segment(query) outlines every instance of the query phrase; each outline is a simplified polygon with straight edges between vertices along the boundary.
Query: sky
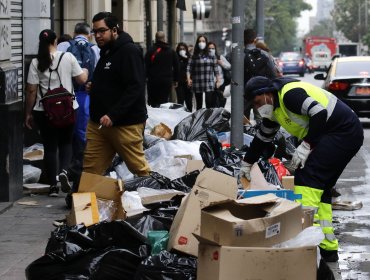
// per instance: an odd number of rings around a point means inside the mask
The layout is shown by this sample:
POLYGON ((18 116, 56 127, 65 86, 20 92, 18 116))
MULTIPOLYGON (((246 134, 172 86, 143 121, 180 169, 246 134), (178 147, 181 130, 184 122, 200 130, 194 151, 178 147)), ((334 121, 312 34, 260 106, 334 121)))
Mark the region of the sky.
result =
POLYGON ((308 29, 309 23, 309 17, 311 16, 315 16, 316 14, 316 8, 317 0, 306 0, 305 2, 309 3, 312 7, 312 10, 308 11, 301 12, 301 17, 297 19, 298 25, 298 29, 297 27, 298 33, 298 37, 302 36, 309 31, 309 27, 308 29))

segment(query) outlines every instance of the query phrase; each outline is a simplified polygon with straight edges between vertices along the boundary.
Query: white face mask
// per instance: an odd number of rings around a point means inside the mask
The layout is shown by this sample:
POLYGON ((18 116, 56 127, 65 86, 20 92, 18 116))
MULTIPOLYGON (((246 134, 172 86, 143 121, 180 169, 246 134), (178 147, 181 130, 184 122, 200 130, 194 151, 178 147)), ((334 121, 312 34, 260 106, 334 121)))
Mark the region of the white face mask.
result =
POLYGON ((180 50, 179 53, 179 55, 185 58, 188 57, 186 55, 186 51, 184 50, 180 50))
POLYGON ((273 104, 267 104, 266 95, 264 95, 265 97, 265 101, 266 103, 257 109, 262 118, 266 118, 271 119, 273 115, 274 108, 273 104))
POLYGON ((210 56, 215 56, 215 49, 210 49, 209 52, 210 56))
POLYGON ((206 43, 204 42, 199 42, 198 45, 201 50, 204 50, 206 46, 206 43))

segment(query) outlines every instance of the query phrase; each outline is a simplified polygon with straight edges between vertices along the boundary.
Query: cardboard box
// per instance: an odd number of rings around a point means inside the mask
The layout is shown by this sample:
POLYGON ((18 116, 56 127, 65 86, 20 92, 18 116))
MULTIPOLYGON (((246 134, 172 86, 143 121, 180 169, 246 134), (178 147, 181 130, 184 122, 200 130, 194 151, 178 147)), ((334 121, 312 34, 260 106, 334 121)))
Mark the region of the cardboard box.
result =
POLYGON ((197 274, 197 280, 266 280, 274 279, 285 280, 311 280, 316 279, 317 267, 316 259, 317 257, 317 246, 310 246, 306 247, 285 249, 248 247, 238 247, 220 246, 200 243, 199 248, 197 274))
POLYGON ((213 202, 234 199, 236 198, 237 190, 237 183, 236 178, 231 177, 211 169, 204 169, 198 176, 195 184, 191 192, 184 198, 180 207, 175 217, 170 230, 170 238, 168 244, 168 250, 174 249, 197 257, 198 251, 198 242, 192 233, 200 234, 200 225, 201 209, 209 205, 213 202))
MULTIPOLYGON (((115 179, 90 173, 82 172, 78 193, 88 193, 92 192, 95 193, 97 199, 108 200, 112 200, 116 203, 117 208, 115 212, 112 217, 112 220, 122 219, 126 218, 125 212, 122 206, 121 197, 124 190, 122 181, 115 179)), ((69 225, 73 225, 76 224, 72 216, 76 216, 75 209, 72 208, 70 213, 67 216, 67 223, 69 220, 69 225)), ((79 199, 81 198, 78 195, 73 197, 73 204, 80 205, 79 199)), ((89 221, 78 220, 82 223, 88 222, 89 221)))
POLYGON ((292 190, 294 191, 294 176, 282 176, 282 184, 285 189, 292 190))
POLYGON ((232 200, 216 203, 203 209, 201 215, 201 227, 200 234, 202 238, 212 241, 219 245, 234 246, 240 246, 267 247, 287 240, 295 236, 302 231, 302 214, 301 205, 295 202, 279 198, 272 194, 263 195, 239 200, 232 200))
POLYGON ((188 160, 185 172, 187 174, 193 171, 198 170, 203 170, 205 166, 202 160, 188 160))
POLYGON ((70 214, 68 215, 67 222, 68 225, 74 225, 82 223, 86 226, 90 226, 91 225, 99 222, 99 214, 96 195, 92 192, 88 192, 84 193, 72 193, 72 209, 70 214))

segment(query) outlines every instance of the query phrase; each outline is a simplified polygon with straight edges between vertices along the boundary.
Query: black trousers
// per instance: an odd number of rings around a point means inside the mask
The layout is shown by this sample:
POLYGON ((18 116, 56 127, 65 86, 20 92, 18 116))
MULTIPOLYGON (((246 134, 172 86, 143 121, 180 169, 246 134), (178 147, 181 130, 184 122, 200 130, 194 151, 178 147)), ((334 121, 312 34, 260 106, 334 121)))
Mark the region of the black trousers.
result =
POLYGON ((347 126, 349 128, 334 132, 329 132, 322 137, 317 145, 312 151, 308 157, 303 169, 297 169, 295 172, 295 185, 306 186, 323 190, 324 192, 321 199, 321 202, 331 204, 332 195, 331 194, 331 190, 335 185, 338 179, 347 165, 359 150, 363 143, 363 129, 361 124, 357 117, 354 117, 352 123, 347 126))
POLYGON ((60 173, 62 169, 67 169, 71 161, 72 155, 72 140, 74 128, 74 124, 65 128, 56 128, 50 125, 48 120, 45 115, 44 111, 33 111, 34 120, 37 125, 38 126, 43 143, 44 149, 44 166, 48 181, 50 185, 54 185, 57 183, 56 176, 60 173))
POLYGON ((162 104, 169 102, 169 98, 171 93, 172 87, 173 84, 171 80, 148 80, 147 86, 148 100, 148 105, 152 106, 153 107, 158 107, 162 104))
MULTIPOLYGON (((205 98, 206 108, 215 108, 216 106, 216 97, 213 91, 209 92, 206 92, 205 94, 205 98)), ((203 106, 203 92, 195 92, 196 104, 196 109, 198 110, 202 108, 203 106)))
POLYGON ((187 85, 188 84, 184 83, 179 82, 178 86, 176 89, 177 99, 177 103, 183 105, 185 101, 185 103, 186 107, 189 112, 192 112, 192 100, 193 94, 191 90, 187 85))

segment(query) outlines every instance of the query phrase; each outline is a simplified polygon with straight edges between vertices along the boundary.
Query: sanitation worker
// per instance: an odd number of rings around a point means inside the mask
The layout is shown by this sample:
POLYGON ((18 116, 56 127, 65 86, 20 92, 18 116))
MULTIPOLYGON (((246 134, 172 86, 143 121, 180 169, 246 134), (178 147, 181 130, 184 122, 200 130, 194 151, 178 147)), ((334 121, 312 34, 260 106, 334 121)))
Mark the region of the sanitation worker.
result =
POLYGON ((302 140, 292 157, 291 163, 295 171, 295 193, 303 196, 299 201, 303 207, 314 210, 314 225, 321 227, 325 237, 320 246, 320 252, 324 260, 328 262, 336 262, 338 258, 338 241, 335 236, 332 222, 331 191, 346 166, 359 150, 363 143, 363 128, 356 114, 345 104, 327 91, 313 85, 290 78, 277 78, 272 80, 258 75, 249 80, 245 87, 246 98, 252 101, 254 107, 263 118, 261 127, 254 138, 242 162, 240 174, 250 180, 250 172, 252 164, 258 160, 265 145, 272 141, 276 133, 281 126, 292 135, 302 140))

